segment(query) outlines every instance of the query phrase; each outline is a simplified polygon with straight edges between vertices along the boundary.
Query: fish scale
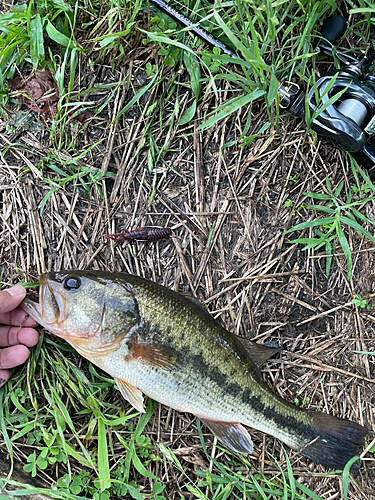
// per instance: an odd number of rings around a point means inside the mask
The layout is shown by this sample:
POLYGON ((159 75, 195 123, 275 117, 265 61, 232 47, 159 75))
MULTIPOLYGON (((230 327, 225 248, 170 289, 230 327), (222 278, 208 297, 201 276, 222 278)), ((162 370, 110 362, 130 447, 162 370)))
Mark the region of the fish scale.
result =
MULTIPOLYGON (((139 411, 143 411, 143 393, 164 404, 181 411, 189 412, 197 416, 231 449, 240 453, 251 453, 253 448, 250 436, 242 424, 270 434, 306 456, 328 467, 343 468, 363 444, 368 431, 357 423, 316 412, 301 409, 284 400, 272 391, 263 380, 259 369, 260 351, 227 331, 200 304, 149 280, 126 274, 95 271, 69 271, 41 274, 39 304, 27 298, 21 307, 53 334, 65 339, 81 354, 114 377, 121 392, 139 411)), ((350 470, 358 470, 358 462, 350 470)))
MULTIPOLYGON (((259 376, 253 362, 239 342, 205 311, 199 307, 192 307, 190 302, 187 307, 182 296, 176 296, 163 290, 157 294, 154 286, 137 287, 138 280, 134 280, 134 288, 141 314, 145 321, 153 321, 155 335, 145 335, 143 341, 159 342, 175 349, 184 349, 186 353, 183 363, 184 372, 179 373, 188 393, 187 404, 182 410, 206 415, 211 410, 210 418, 217 418, 229 421, 238 421, 268 433, 271 425, 247 403, 240 403, 249 390, 254 397, 258 397, 264 406, 276 412, 273 421, 280 420, 279 415, 284 413, 302 424, 308 425, 308 416, 272 393, 259 376), (192 408, 192 402, 197 398, 201 399, 201 408, 192 408), (173 323, 175 329, 171 330, 168 318, 180 318, 173 323), (205 406, 207 393, 211 395, 212 405, 205 406), (196 382, 189 388, 191 378, 196 382), (191 330, 188 336, 184 334, 187 330, 191 330)), ((162 397, 151 387, 144 387, 144 392, 160 402, 162 397)), ((286 438, 284 429, 280 429, 279 438, 285 442, 286 438)), ((177 393, 174 404, 182 406, 177 393)), ((161 401, 172 407, 173 396, 168 402, 161 401)), ((168 376, 162 372, 161 379, 168 376)), ((169 375, 176 378, 176 372, 169 375)), ((291 426, 296 424, 291 418, 291 426)))

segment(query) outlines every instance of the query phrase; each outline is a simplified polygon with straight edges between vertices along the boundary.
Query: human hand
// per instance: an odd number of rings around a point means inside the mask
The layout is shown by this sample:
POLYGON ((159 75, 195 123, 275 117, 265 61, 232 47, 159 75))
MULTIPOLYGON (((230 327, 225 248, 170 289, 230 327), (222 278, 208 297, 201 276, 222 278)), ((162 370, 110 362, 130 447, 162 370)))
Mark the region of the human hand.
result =
POLYGON ((25 362, 29 355, 29 347, 36 345, 39 337, 37 331, 29 327, 34 327, 38 324, 29 316, 20 329, 20 326, 24 321, 26 314, 19 306, 26 294, 26 289, 19 285, 17 285, 12 288, 0 291, 0 387, 2 387, 10 377, 11 373, 9 369, 19 365, 25 362))

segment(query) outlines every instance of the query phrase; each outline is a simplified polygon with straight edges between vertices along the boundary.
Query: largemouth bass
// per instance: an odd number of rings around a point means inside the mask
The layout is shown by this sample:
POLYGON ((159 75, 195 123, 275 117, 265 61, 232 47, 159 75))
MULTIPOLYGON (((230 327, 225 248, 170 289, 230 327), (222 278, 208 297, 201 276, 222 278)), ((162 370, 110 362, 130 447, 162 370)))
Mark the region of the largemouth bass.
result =
MULTIPOLYGON (((66 340, 81 354, 114 378, 123 396, 139 411, 143 412, 143 394, 177 410, 194 414, 231 450, 250 455, 253 449, 251 438, 243 424, 272 435, 303 455, 327 467, 342 469, 364 443, 368 431, 359 424, 325 414, 301 409, 285 401, 270 390, 261 377, 259 364, 270 355, 225 330, 203 307, 186 297, 148 280, 127 274, 91 271, 60 271, 40 275, 39 303, 27 298, 22 304, 24 310, 51 333, 66 340)), ((357 462, 351 470, 359 468, 357 462)))

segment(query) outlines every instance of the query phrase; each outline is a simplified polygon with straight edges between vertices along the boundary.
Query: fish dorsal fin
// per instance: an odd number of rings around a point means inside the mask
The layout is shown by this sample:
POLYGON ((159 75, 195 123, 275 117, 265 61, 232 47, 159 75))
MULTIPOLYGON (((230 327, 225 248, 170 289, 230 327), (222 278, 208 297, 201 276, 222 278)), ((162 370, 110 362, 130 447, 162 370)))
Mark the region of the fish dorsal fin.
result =
POLYGON ((231 450, 238 453, 247 455, 253 453, 253 444, 250 436, 247 430, 239 423, 232 423, 214 420, 198 417, 217 437, 217 438, 231 450))
POLYGON ((189 293, 187 292, 179 292, 179 294, 183 296, 183 297, 202 309, 206 312, 207 312, 207 308, 206 306, 199 298, 195 297, 189 293))
POLYGON ((268 346, 263 344, 259 344, 250 340, 242 338, 243 337, 235 336, 241 343, 247 352, 250 357, 259 369, 270 357, 284 349, 281 347, 276 347, 268 346))
POLYGON ((116 378, 115 377, 115 381, 122 395, 136 410, 145 414, 145 410, 143 406, 143 395, 141 391, 137 388, 126 382, 120 379, 116 378))

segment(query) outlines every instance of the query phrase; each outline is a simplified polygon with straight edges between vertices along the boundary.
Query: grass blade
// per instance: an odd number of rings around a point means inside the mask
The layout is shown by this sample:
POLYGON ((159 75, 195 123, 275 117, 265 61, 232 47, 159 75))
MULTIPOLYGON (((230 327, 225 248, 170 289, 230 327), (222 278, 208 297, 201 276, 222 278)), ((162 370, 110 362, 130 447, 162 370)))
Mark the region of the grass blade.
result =
POLYGON ((350 280, 352 272, 352 259, 350 247, 347 239, 341 227, 339 219, 336 224, 336 229, 338 237, 339 242, 342 248, 342 249, 347 261, 348 275, 348 280, 350 280))
POLYGON ((312 227, 321 226, 335 222, 335 217, 329 217, 316 220, 301 223, 286 231, 284 234, 288 234, 289 233, 297 230, 304 229, 312 227))
POLYGON ((40 61, 44 58, 44 53, 43 26, 42 20, 40 14, 38 14, 30 20, 30 34, 29 32, 30 40, 30 55, 31 61, 33 65, 33 69, 36 70, 38 66, 40 61))
POLYGON ((101 417, 99 417, 97 422, 98 428, 98 469, 100 490, 103 491, 107 489, 111 486, 109 465, 108 454, 108 446, 106 434, 106 427, 101 417))
POLYGON ((265 92, 261 90, 257 90, 247 94, 242 95, 241 97, 237 97, 230 100, 220 107, 218 109, 216 114, 198 127, 198 130, 204 130, 209 128, 217 122, 221 120, 231 114, 237 111, 242 107, 250 103, 254 100, 262 96, 265 92))
POLYGON ((340 216, 339 218, 341 222, 351 227, 369 239, 375 244, 375 237, 372 236, 371 233, 364 228, 360 224, 345 216, 340 216))

